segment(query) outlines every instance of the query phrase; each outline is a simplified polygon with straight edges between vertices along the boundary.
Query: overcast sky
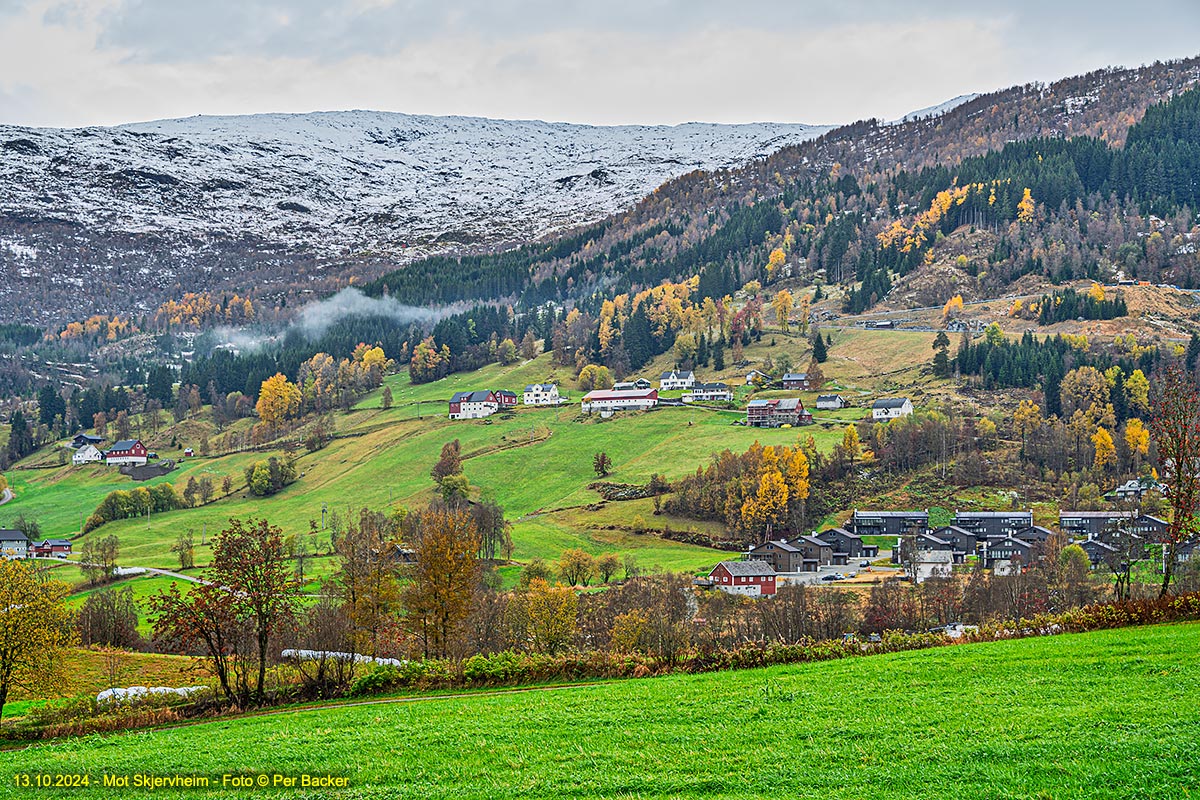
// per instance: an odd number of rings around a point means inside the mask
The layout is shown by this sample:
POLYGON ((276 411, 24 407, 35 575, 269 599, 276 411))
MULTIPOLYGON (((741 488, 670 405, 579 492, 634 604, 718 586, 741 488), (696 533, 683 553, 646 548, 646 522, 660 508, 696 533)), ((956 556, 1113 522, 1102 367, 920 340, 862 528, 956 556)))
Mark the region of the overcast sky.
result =
POLYGON ((73 126, 209 114, 358 109, 570 121, 596 124, 771 121, 838 123, 875 116, 887 119, 964 94, 1071 75, 1108 65, 1130 66, 1200 53, 1200 1, 1012 0, 988 3, 932 0, 291 0, 0 0, 0 123, 73 126))

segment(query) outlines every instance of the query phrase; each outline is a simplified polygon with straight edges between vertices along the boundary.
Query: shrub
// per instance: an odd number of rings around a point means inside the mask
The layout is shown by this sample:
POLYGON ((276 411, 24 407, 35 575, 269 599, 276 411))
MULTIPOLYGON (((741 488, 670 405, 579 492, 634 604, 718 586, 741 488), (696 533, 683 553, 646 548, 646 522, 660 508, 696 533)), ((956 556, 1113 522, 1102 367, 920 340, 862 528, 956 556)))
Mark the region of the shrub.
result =
POLYGON ((399 683, 400 673, 396 667, 389 665, 374 665, 366 672, 354 679, 349 688, 349 695, 356 696, 379 693, 395 686, 399 683))

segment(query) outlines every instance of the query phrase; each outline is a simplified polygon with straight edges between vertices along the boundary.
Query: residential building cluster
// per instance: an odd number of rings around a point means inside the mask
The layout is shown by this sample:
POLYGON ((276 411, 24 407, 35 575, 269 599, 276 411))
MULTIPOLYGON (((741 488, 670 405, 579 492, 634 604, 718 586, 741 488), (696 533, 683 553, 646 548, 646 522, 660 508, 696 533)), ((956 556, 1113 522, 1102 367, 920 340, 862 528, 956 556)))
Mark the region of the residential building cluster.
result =
POLYGON ((93 463, 101 463, 120 466, 127 465, 143 466, 155 455, 149 451, 139 439, 128 439, 115 442, 105 451, 99 447, 104 441, 104 437, 80 432, 74 437, 68 448, 72 450, 72 464, 78 466, 93 463))
MULTIPOLYGON (((834 527, 810 534, 772 539, 749 549, 741 561, 723 561, 697 584, 738 595, 771 596, 782 581, 829 567, 849 566, 879 557, 879 546, 868 543, 868 537, 887 537, 895 541, 890 560, 911 567, 917 581, 949 574, 953 567, 974 558, 997 575, 1014 574, 1044 558, 1045 544, 1055 531, 1035 524, 1032 510, 994 511, 957 511, 948 525, 930 527, 928 510, 854 510, 844 527, 834 527)), ((1068 542, 1081 546, 1094 568, 1124 558, 1144 559, 1150 544, 1162 540, 1168 524, 1160 518, 1136 512, 1100 511, 1061 511, 1058 523, 1068 542)), ((1182 562, 1200 551, 1200 537, 1177 548, 1177 558, 1182 562)))
POLYGON ((0 529, 0 557, 8 559, 43 558, 65 558, 72 553, 72 545, 70 541, 65 539, 44 539, 36 541, 30 540, 26 534, 19 530, 11 529, 0 529))

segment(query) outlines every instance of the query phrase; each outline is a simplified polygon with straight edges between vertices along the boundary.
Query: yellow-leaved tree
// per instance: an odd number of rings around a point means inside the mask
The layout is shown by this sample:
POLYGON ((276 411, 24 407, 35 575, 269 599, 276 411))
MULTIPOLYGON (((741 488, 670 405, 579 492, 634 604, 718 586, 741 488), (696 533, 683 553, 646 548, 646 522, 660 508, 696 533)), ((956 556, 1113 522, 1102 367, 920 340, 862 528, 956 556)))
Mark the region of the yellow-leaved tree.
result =
POLYGON ((853 469, 854 464, 861 456, 861 440, 856 426, 852 424, 846 426, 840 448, 841 455, 847 460, 851 469, 853 469))
POLYGON ((790 327, 789 318, 794 305, 794 299, 790 292, 785 289, 776 293, 772 301, 772 306, 775 312, 777 321, 779 326, 784 333, 788 332, 790 327))
POLYGON ((1136 368, 1125 381, 1125 389, 1130 405, 1139 411, 1144 413, 1150 411, 1149 388, 1149 382, 1142 370, 1136 368))
POLYGON ((783 523, 786 518, 788 499, 788 488, 780 471, 773 467, 767 467, 762 473, 756 494, 746 498, 742 505, 741 514, 745 525, 755 532, 763 531, 764 541, 770 539, 775 525, 783 523))
POLYGON ((1022 199, 1018 204, 1017 208, 1018 212, 1017 218, 1020 223, 1028 223, 1033 221, 1036 208, 1036 205, 1029 188, 1025 188, 1022 199))
POLYGON ((1135 469, 1140 468, 1141 458, 1148 454, 1149 444, 1149 433, 1141 419, 1134 417, 1127 421, 1124 434, 1126 445, 1134 462, 1135 469))
POLYGON ((1095 450, 1094 467, 1097 471, 1103 472, 1116 462, 1116 449, 1111 434, 1103 427, 1098 427, 1092 436, 1091 440, 1095 450))
POLYGON ((295 416, 299 408, 301 397, 300 389, 280 372, 262 382, 256 409, 260 418, 273 427, 290 418, 295 416))
POLYGON ((1041 413, 1039 405, 1028 399, 1022 399, 1014 413, 1014 422, 1022 440, 1022 456, 1024 456, 1025 449, 1029 436, 1041 426, 1041 413))
POLYGON ((36 569, 25 562, 13 559, 0 559, 0 717, 11 689, 20 688, 36 696, 43 696, 64 679, 63 654, 75 641, 73 616, 62 602, 69 590, 68 584, 55 580, 42 580, 36 569))
POLYGON ((554 655, 570 647, 576 635, 578 599, 575 591, 569 587, 551 586, 543 578, 534 578, 526 590, 514 593, 507 609, 508 620, 517 640, 529 651, 554 655))
POLYGON ((769 280, 773 279, 786 260, 786 254, 782 248, 775 248, 770 254, 766 268, 767 276, 769 280))
POLYGON ((956 295, 944 304, 942 315, 943 323, 950 321, 957 314, 962 313, 964 306, 964 302, 961 295, 956 295))

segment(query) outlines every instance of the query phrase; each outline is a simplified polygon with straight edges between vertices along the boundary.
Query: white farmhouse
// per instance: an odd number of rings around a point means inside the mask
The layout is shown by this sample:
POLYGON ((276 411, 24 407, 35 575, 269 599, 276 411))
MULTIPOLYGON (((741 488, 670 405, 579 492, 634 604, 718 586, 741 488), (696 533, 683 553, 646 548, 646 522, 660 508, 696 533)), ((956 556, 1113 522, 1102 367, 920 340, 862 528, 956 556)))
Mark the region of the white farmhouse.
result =
POLYGON ((816 401, 816 408, 819 410, 835 410, 845 408, 848 404, 846 400, 840 395, 835 394, 833 395, 819 395, 816 401))
POLYGON ((550 406, 559 405, 567 401, 560 395, 557 384, 548 383, 527 385, 524 390, 523 397, 523 404, 530 406, 550 406))
POLYGON ((691 389, 695 382, 694 372, 690 371, 673 371, 662 373, 660 377, 660 390, 665 391, 691 389))
POLYGON ((913 406, 909 398, 885 398, 876 400, 872 407, 872 419, 878 421, 885 421, 913 414, 913 406))
POLYGON ((690 391, 681 396, 684 403, 702 402, 732 402, 733 394, 729 386, 724 383, 696 383, 690 391))
POLYGON ((481 390, 477 391, 464 391, 456 392, 449 401, 449 418, 455 420, 484 418, 504 409, 515 407, 517 398, 514 392, 503 390, 481 390))
POLYGON ((17 559, 26 559, 29 554, 29 540, 22 531, 11 529, 2 529, 0 533, 0 558, 17 559))
POLYGON ((91 444, 86 444, 72 453, 72 464, 77 466, 89 463, 96 463, 101 462, 104 458, 103 453, 95 446, 91 444))

